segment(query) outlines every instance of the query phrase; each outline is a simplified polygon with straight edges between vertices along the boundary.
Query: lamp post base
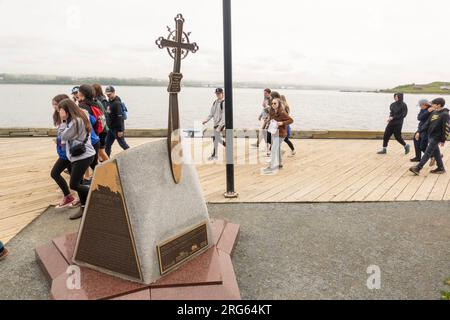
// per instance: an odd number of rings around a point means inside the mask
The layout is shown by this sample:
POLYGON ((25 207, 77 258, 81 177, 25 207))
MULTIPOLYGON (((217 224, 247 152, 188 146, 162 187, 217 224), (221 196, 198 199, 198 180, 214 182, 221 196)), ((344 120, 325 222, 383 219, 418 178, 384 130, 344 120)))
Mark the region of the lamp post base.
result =
POLYGON ((228 199, 235 199, 239 197, 239 194, 235 192, 226 192, 224 195, 225 198, 228 199))

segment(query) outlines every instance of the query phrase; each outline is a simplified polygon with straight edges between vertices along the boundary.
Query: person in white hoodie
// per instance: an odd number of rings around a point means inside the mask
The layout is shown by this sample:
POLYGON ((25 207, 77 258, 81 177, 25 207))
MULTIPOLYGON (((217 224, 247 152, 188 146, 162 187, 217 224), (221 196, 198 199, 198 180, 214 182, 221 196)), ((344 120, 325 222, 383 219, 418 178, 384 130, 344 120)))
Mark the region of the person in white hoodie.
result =
POLYGON ((84 207, 86 203, 89 191, 89 186, 83 185, 82 182, 84 174, 94 160, 96 152, 91 143, 90 134, 92 130, 89 118, 85 111, 80 108, 71 99, 65 99, 58 104, 59 114, 62 122, 58 129, 58 134, 61 139, 61 144, 65 146, 66 150, 66 155, 71 164, 70 188, 78 193, 81 206, 81 210, 78 210, 71 215, 70 219, 74 220, 82 217, 84 207))
POLYGON ((223 141, 222 135, 225 129, 225 107, 224 90, 221 88, 216 88, 215 93, 217 98, 214 102, 212 106, 210 114, 207 119, 203 121, 203 125, 207 124, 209 121, 214 120, 214 135, 213 139, 214 145, 214 149, 212 155, 208 160, 210 161, 214 161, 218 160, 218 146, 220 142, 225 148, 226 144, 224 140, 223 141))

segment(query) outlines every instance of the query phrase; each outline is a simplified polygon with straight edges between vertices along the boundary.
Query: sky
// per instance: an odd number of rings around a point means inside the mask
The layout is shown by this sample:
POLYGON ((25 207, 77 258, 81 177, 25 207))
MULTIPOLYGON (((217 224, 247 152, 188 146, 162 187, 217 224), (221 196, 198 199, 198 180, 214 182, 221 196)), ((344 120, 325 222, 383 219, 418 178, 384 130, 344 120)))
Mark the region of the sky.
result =
MULTIPOLYGON (((332 0, 233 0, 232 4, 233 16, 233 61, 234 81, 307 85, 323 85, 386 88, 408 83, 427 83, 433 81, 450 81, 450 41, 448 41, 450 0, 344 0, 340 1, 332 0)), ((166 80, 173 64, 167 53, 157 48, 154 41, 161 36, 167 36, 167 26, 173 26, 175 14, 182 13, 186 19, 185 30, 192 32, 190 40, 198 43, 200 50, 183 61, 182 70, 185 79, 216 82, 223 80, 222 0, 129 0, 125 1, 109 0, 0 0, 0 73, 41 74, 80 76, 151 77, 166 80)))

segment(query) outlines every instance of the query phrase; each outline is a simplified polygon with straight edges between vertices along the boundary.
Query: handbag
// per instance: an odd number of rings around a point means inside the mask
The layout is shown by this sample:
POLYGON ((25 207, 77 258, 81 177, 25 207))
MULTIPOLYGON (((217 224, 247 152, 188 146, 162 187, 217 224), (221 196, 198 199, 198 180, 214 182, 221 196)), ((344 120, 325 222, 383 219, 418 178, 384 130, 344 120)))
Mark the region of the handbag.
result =
POLYGON ((269 125, 268 132, 269 132, 273 135, 276 135, 278 132, 278 124, 276 120, 271 120, 269 125))
POLYGON ((86 144, 88 140, 89 136, 89 134, 87 134, 85 139, 83 142, 83 143, 75 145, 73 146, 69 141, 69 147, 70 145, 69 151, 72 157, 77 157, 83 155, 86 151, 86 144))

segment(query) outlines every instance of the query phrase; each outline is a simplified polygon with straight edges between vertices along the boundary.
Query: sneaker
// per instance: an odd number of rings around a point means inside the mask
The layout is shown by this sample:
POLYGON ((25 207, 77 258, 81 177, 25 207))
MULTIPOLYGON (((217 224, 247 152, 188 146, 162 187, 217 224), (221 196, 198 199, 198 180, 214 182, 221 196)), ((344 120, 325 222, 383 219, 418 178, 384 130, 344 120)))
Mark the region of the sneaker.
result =
POLYGON ((271 159, 271 158, 267 159, 264 161, 269 164, 269 162, 270 164, 272 160, 271 159))
POLYGON ((76 220, 80 219, 83 215, 83 210, 84 212, 83 208, 79 208, 81 209, 74 211, 71 215, 70 213, 69 219, 72 220, 76 220))
POLYGON ((409 144, 408 143, 405 147, 405 155, 408 155, 410 152, 411 148, 409 144))
POLYGON ((435 174, 445 174, 446 172, 447 171, 443 168, 437 168, 437 169, 430 171, 430 173, 435 174))
POLYGON ((409 170, 417 176, 421 174, 420 173, 421 169, 420 169, 416 166, 412 167, 409 169, 409 170))
POLYGON ((285 167, 283 165, 279 165, 279 169, 283 169, 285 167))
POLYGON ((387 154, 387 150, 388 149, 384 148, 382 150, 377 153, 377 154, 382 155, 383 155, 387 154))
POLYGON ((56 209, 59 209, 64 208, 72 204, 75 200, 75 198, 71 195, 69 195, 63 198, 63 199, 57 207, 56 205, 56 209))
POLYGON ((213 162, 214 161, 218 161, 218 157, 216 156, 212 156, 208 158, 208 161, 213 162))
POLYGON ((91 185, 92 181, 92 179, 87 180, 89 179, 83 179, 82 184, 82 185, 89 186, 91 185))
POLYGON ((77 199, 73 201, 70 205, 71 208, 79 208, 81 205, 81 203, 79 199, 77 199))
POLYGON ((431 158, 430 165, 430 167, 434 167, 436 164, 436 160, 433 156, 433 158, 431 158))
POLYGON ((296 150, 294 150, 291 152, 291 156, 295 156, 296 154, 296 150))
POLYGON ((0 261, 1 261, 6 258, 9 254, 9 252, 5 247, 4 249, 0 255, 0 261))
POLYGON ((414 162, 420 162, 421 160, 422 159, 414 158, 409 161, 414 162))

